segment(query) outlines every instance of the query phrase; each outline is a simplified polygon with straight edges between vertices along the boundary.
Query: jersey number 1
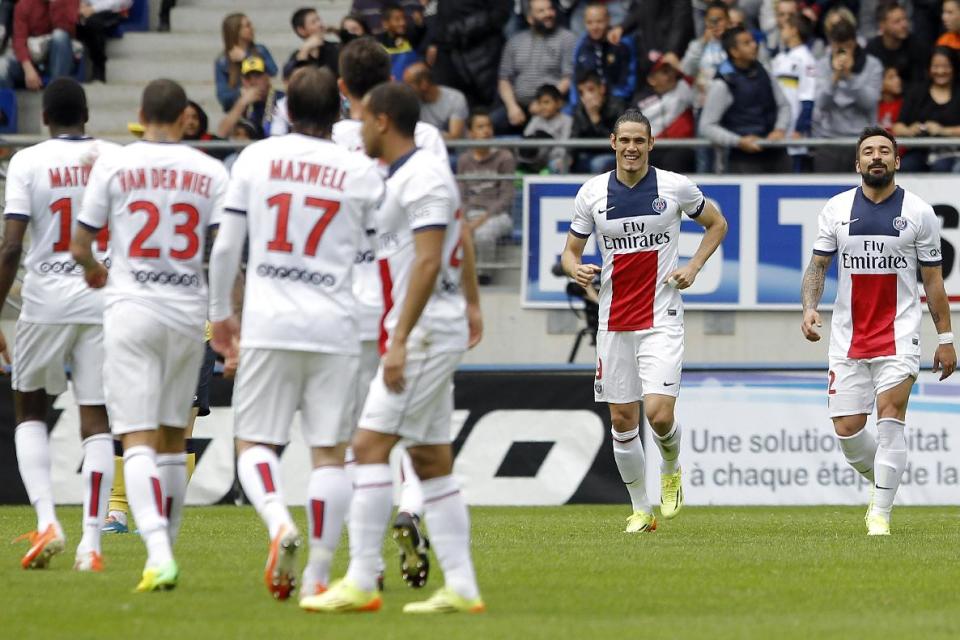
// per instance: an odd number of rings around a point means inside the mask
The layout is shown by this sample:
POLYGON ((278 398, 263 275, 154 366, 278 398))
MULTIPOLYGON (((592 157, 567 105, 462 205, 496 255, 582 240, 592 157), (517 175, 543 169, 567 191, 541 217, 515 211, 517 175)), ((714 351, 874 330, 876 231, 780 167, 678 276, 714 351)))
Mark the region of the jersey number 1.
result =
MULTIPOLYGON (((313 197, 305 197, 304 206, 310 208, 318 209, 323 212, 314 225, 307 237, 304 249, 304 254, 311 257, 315 257, 323 234, 340 209, 341 203, 336 201, 313 197)), ((276 208, 278 213, 274 238, 266 244, 269 251, 284 253, 291 253, 294 245, 288 240, 287 231, 293 195, 289 193, 280 193, 266 200, 269 207, 276 208)))
MULTIPOLYGON (((53 252, 67 252, 70 250, 72 219, 72 198, 66 197, 57 200, 51 204, 50 209, 52 215, 59 215, 59 236, 53 246, 53 252)), ((106 251, 109 237, 109 232, 107 227, 103 227, 96 237, 97 249, 100 253, 106 251)))

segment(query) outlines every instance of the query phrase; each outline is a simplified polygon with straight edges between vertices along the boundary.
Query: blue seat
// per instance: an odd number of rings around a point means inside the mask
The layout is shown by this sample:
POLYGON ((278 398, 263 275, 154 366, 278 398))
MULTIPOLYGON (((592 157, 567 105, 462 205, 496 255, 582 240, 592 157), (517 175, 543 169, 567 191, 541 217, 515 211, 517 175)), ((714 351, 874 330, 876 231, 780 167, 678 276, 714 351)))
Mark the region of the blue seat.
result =
POLYGON ((119 24, 120 35, 126 32, 142 32, 149 31, 150 27, 149 12, 149 4, 148 0, 135 0, 128 11, 127 18, 119 24))
POLYGON ((0 110, 4 117, 0 119, 0 133, 16 133, 18 129, 18 110, 15 92, 11 89, 0 89, 0 110))

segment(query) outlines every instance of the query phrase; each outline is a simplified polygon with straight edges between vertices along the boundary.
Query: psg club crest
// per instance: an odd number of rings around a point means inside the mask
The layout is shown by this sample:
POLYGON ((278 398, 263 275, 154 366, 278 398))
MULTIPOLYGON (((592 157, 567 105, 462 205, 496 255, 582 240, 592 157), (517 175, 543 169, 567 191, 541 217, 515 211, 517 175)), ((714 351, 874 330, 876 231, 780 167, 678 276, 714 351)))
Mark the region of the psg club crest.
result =
POLYGON ((653 200, 652 207, 657 213, 662 213, 666 210, 667 206, 667 201, 663 198, 658 196, 657 198, 653 200))
POLYGON ((893 227, 898 231, 903 231, 907 226, 907 221, 904 217, 898 216, 893 219, 893 227))

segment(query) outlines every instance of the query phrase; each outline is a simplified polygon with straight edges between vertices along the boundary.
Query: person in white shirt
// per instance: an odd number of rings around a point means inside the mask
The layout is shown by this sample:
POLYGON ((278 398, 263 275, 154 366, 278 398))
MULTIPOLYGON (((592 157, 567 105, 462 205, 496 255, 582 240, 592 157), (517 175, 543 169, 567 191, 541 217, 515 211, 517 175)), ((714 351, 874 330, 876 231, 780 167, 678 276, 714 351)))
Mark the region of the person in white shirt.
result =
POLYGON ((354 430, 354 398, 360 351, 352 278, 354 261, 385 188, 374 163, 364 155, 335 146, 328 137, 339 114, 339 94, 334 76, 326 69, 311 67, 296 70, 289 82, 288 100, 293 133, 256 142, 245 149, 234 164, 223 217, 210 261, 212 341, 215 350, 234 357, 236 337, 240 337, 240 364, 234 394, 238 476, 245 493, 266 524, 271 541, 264 581, 273 597, 287 600, 296 586, 293 572, 301 537, 285 505, 277 447, 287 445, 294 414, 299 411, 304 438, 310 449, 313 468, 307 486, 307 517, 310 554, 301 585, 301 596, 320 594, 329 586, 330 567, 350 502, 353 486, 343 467, 344 452, 354 430), (231 292, 247 240, 249 244, 242 327, 233 315, 231 292))
POLYGON ((895 174, 900 165, 895 138, 882 127, 865 127, 857 143, 856 169, 861 175, 862 185, 831 198, 819 215, 819 232, 802 285, 803 318, 801 330, 807 341, 819 342, 821 321, 817 308, 823 293, 827 269, 836 256, 838 263, 838 288, 832 314, 827 393, 828 409, 846 461, 874 486, 865 520, 868 536, 889 535, 892 506, 906 465, 905 421, 909 395, 920 370, 920 327, 923 314, 917 276, 919 269, 930 314, 939 336, 933 359, 933 371, 941 371, 940 381, 952 375, 957 361, 948 300, 943 283, 940 223, 931 206, 895 183, 895 174), (865 429, 866 421, 877 407, 877 439, 865 429))
POLYGON ((447 584, 426 601, 406 604, 405 613, 483 612, 470 553, 469 517, 464 498, 452 474, 451 421, 453 409, 452 376, 466 349, 479 341, 482 330, 476 280, 472 256, 462 251, 465 234, 458 211, 460 194, 448 165, 434 155, 416 147, 413 136, 420 108, 414 91, 403 85, 388 82, 373 89, 364 99, 363 141, 368 154, 389 164, 386 195, 375 216, 377 255, 384 289, 385 311, 380 346, 383 355, 378 373, 371 385, 352 446, 357 459, 354 498, 350 513, 351 557, 347 575, 322 595, 301 599, 301 608, 322 612, 375 611, 382 605, 376 584, 383 535, 392 509, 392 483, 388 460, 391 449, 404 437, 411 443, 408 449, 422 483, 425 502, 425 518, 433 536, 433 546, 447 584))
MULTIPOLYGON (((792 118, 785 132, 786 137, 797 139, 810 135, 812 124, 812 115, 816 94, 817 71, 815 58, 806 44, 811 36, 813 25, 804 15, 794 14, 785 18, 784 23, 780 30, 780 41, 783 47, 771 62, 771 71, 791 109, 792 118)), ((806 147, 788 147, 787 152, 792 160, 794 173, 808 172, 812 170, 812 160, 806 147)))
MULTIPOLYGON (((31 545, 20 564, 25 568, 42 568, 65 547, 65 536, 55 514, 51 485, 51 456, 46 419, 49 396, 57 396, 68 389, 64 366, 71 365, 73 393, 78 404, 84 455, 81 473, 83 484, 83 536, 77 549, 74 568, 83 571, 102 571, 100 536, 107 508, 107 498, 114 474, 113 451, 102 385, 102 325, 103 303, 101 293, 88 289, 69 253, 72 224, 97 154, 115 146, 84 135, 88 114, 86 96, 82 86, 73 79, 60 77, 47 86, 43 95, 43 117, 52 138, 16 153, 10 162, 6 180, 4 236, 0 254, 0 308, 4 303, 16 278, 24 237, 29 228, 32 240, 26 256, 21 310, 17 324, 12 372, 16 426, 14 439, 20 473, 28 496, 37 513, 37 530, 24 536, 31 545)), ((103 259, 107 241, 105 235, 97 239, 97 254, 103 259)), ((6 341, 0 333, 0 351, 8 362, 6 341)))
POLYGON ((227 187, 227 174, 222 164, 204 153, 181 144, 187 100, 182 87, 169 79, 152 80, 143 91, 139 118, 145 128, 143 140, 100 156, 91 174, 71 246, 73 257, 83 269, 86 281, 92 288, 104 288, 104 390, 113 433, 121 436, 124 452, 124 477, 129 504, 147 548, 147 561, 137 592, 175 588, 180 570, 170 550, 179 530, 187 479, 184 431, 189 422, 204 349, 204 328, 207 312, 207 290, 203 269, 203 248, 227 187), (111 270, 95 258, 91 246, 97 234, 107 226, 111 233, 111 270))

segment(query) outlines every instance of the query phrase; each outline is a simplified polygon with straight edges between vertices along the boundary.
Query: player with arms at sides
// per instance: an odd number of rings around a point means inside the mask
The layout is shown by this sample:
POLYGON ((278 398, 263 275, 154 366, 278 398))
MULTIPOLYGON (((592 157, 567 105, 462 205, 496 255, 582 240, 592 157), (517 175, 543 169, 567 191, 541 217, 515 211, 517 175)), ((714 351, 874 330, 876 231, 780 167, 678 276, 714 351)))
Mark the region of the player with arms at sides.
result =
POLYGON ((589 179, 577 193, 574 215, 561 260, 565 273, 586 288, 600 272, 600 324, 597 339, 596 401, 609 403, 615 461, 630 496, 633 511, 627 520, 626 533, 654 531, 657 525, 645 488, 645 460, 640 435, 640 400, 661 454, 661 516, 675 518, 684 503, 679 462, 680 428, 673 413, 680 386, 684 341, 681 290, 690 287, 726 234, 727 224, 721 213, 687 177, 648 165, 654 143, 649 122, 638 109, 627 109, 617 121, 610 139, 616 158, 616 169, 589 179), (679 232, 683 213, 706 229, 696 253, 682 267, 678 265, 679 232), (602 258, 602 266, 581 263, 589 235, 595 234, 602 258))
POLYGON ((388 460, 391 449, 404 437, 424 492, 425 516, 446 584, 427 601, 406 604, 406 613, 483 612, 470 553, 470 524, 466 504, 452 473, 451 423, 453 407, 453 374, 466 349, 479 341, 482 330, 473 255, 461 250, 462 224, 457 215, 459 193, 448 164, 414 145, 414 132, 420 108, 415 93, 403 84, 387 83, 374 88, 364 99, 363 139, 367 154, 389 164, 386 195, 375 216, 378 262, 383 284, 385 312, 381 345, 382 360, 369 392, 352 445, 357 460, 353 501, 350 512, 350 564, 345 578, 333 584, 326 593, 301 600, 301 607, 317 612, 376 611, 382 604, 376 586, 382 541, 392 507, 392 483, 388 460))
POLYGON ((95 288, 105 287, 103 383, 113 432, 121 436, 124 452, 124 475, 128 502, 147 548, 147 560, 137 592, 175 588, 180 572, 171 552, 180 524, 187 481, 184 430, 190 419, 192 401, 203 356, 204 327, 208 300, 202 261, 206 235, 221 207, 228 177, 221 163, 197 150, 181 145, 187 99, 182 87, 172 80, 161 79, 150 82, 143 92, 139 119, 146 129, 142 140, 100 157, 91 174, 71 248, 75 260, 83 267, 88 285, 95 288), (91 245, 97 232, 108 225, 111 233, 111 268, 109 272, 92 254, 91 245))
POLYGON ((222 221, 212 254, 210 314, 214 348, 230 357, 240 336, 240 363, 234 396, 238 475, 245 493, 267 526, 271 541, 265 573, 266 587, 276 599, 287 599, 295 588, 295 559, 302 540, 284 501, 277 448, 286 445, 295 413, 299 410, 304 439, 310 448, 313 469, 308 482, 306 507, 310 552, 302 583, 302 596, 320 594, 328 587, 330 568, 352 495, 352 484, 344 468, 344 453, 355 426, 354 396, 360 353, 352 278, 354 259, 385 189, 376 167, 365 155, 338 147, 328 139, 341 107, 335 77, 326 69, 307 67, 296 70, 289 81, 288 104, 293 132, 254 143, 242 152, 233 168, 222 221), (247 237, 249 241, 242 328, 232 312, 231 294, 247 237))
MULTIPOLYGON (((333 142, 348 149, 364 152, 361 122, 364 114, 363 99, 374 87, 391 80, 391 59, 385 48, 373 38, 365 37, 353 41, 344 47, 339 58, 340 77, 337 84, 341 93, 350 103, 350 118, 338 121, 333 128, 333 142)), ((368 235, 369 240, 358 253, 354 275, 354 291, 357 298, 362 349, 359 379, 357 387, 357 418, 366 398, 370 382, 376 374, 380 359, 378 346, 384 300, 379 271, 375 258, 374 235, 368 235)), ((392 533, 400 549, 401 575, 407 584, 416 588, 424 586, 428 578, 429 568, 428 553, 429 541, 419 524, 423 513, 423 492, 409 456, 404 449, 401 456, 402 483, 397 514, 392 533)), ((419 120, 415 126, 414 139, 417 146, 449 162, 447 151, 441 134, 437 128, 419 120)), ((381 174, 386 177, 388 168, 380 162, 381 174)), ((354 466, 352 455, 348 449, 349 468, 354 466)))
POLYGON ((900 165, 896 140, 882 127, 866 127, 858 140, 855 167, 862 180, 861 186, 831 197, 819 216, 819 229, 810 263, 804 275, 801 291, 803 307, 802 334, 811 342, 819 341, 821 321, 817 308, 823 295, 826 273, 835 256, 838 260, 838 290, 833 309, 829 350, 828 407, 842 451, 848 463, 874 486, 865 520, 868 535, 889 535, 892 505, 906 465, 905 421, 909 395, 920 369, 922 309, 916 274, 919 267, 932 320, 938 333, 938 345, 933 357, 933 371, 941 371, 940 381, 953 374, 957 361, 948 300, 944 287, 941 263, 940 222, 930 205, 895 183, 895 174, 900 165), (877 439, 865 427, 867 418, 877 406, 877 439))
MULTIPOLYGON (((6 183, 5 227, 0 257, 0 308, 6 300, 19 266, 25 232, 29 229, 32 241, 24 262, 26 270, 22 291, 23 303, 16 330, 12 375, 16 421, 15 444, 21 477, 38 519, 37 530, 24 536, 31 546, 20 562, 24 568, 45 568, 52 556, 63 551, 66 539, 55 514, 51 485, 51 458, 46 420, 50 396, 57 396, 67 389, 65 366, 70 365, 74 395, 78 404, 84 456, 81 471, 83 485, 83 535, 76 552, 74 568, 83 571, 102 571, 100 536, 113 474, 112 445, 101 377, 103 354, 102 314, 103 302, 101 293, 89 290, 69 253, 73 215, 77 214, 92 165, 99 153, 117 146, 85 136, 88 113, 85 91, 74 79, 60 78, 47 85, 43 95, 43 118, 52 138, 17 153, 10 162, 6 183)), ((102 259, 107 243, 105 234, 98 240, 97 253, 102 259)), ((0 351, 7 358, 6 340, 0 334, 0 351)))

